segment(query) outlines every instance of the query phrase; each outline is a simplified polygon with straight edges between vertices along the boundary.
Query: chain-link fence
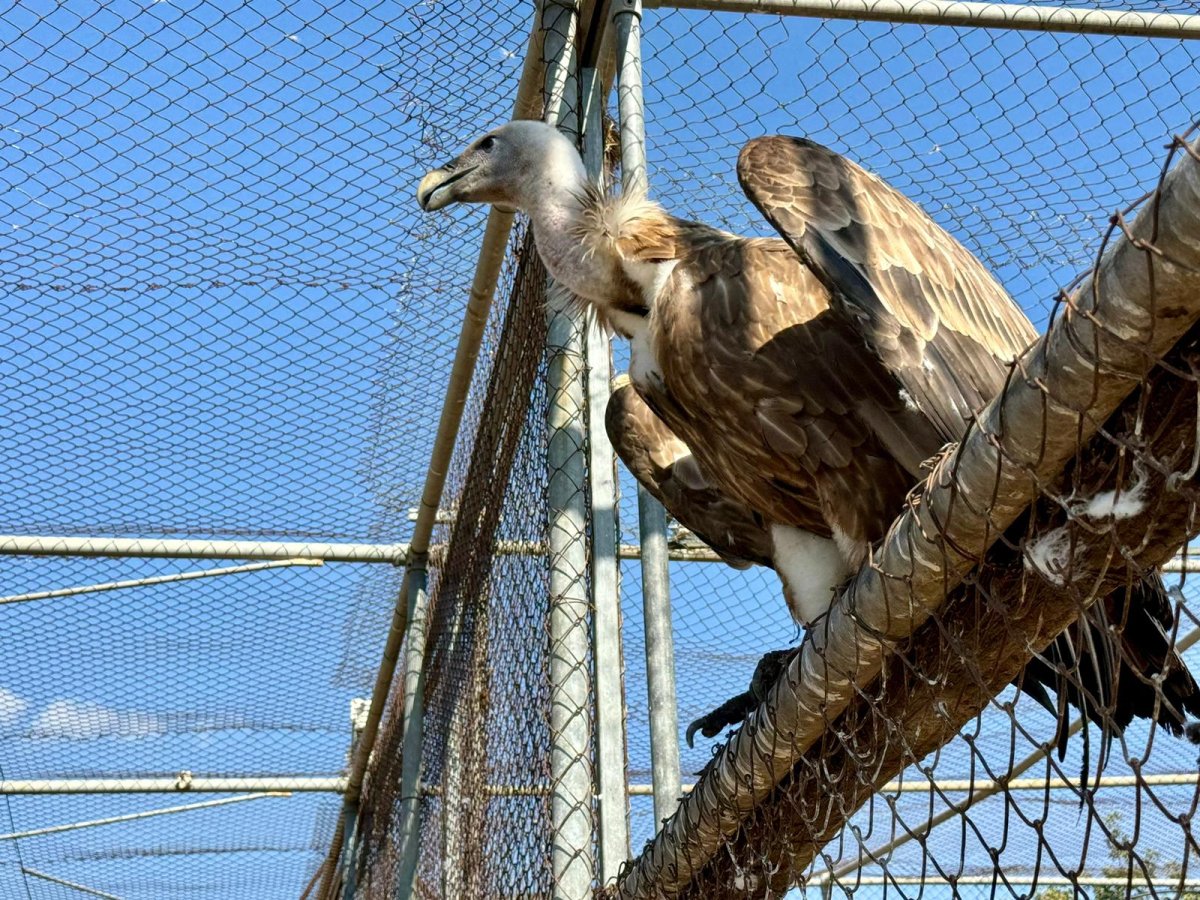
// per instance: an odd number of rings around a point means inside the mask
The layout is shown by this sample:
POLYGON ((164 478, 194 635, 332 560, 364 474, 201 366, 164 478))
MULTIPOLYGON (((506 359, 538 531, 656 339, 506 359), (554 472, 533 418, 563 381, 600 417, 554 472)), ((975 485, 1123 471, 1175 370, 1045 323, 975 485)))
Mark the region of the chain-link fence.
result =
MULTIPOLYGON (((662 648, 647 652, 635 480, 619 469, 612 582, 598 552, 610 524, 594 417, 599 395, 584 379, 583 328, 546 313, 546 274, 522 225, 511 236, 474 212, 422 216, 411 199, 417 177, 511 114, 519 84, 597 148, 586 70, 594 67, 602 107, 628 42, 605 4, 550 4, 530 43, 531 4, 288 5, 165 2, 7 10, 0 21, 0 253, 5 511, 4 651, 0 666, 0 897, 297 897, 583 897, 615 876, 614 842, 633 856, 659 831, 650 788, 682 812, 617 883, 621 896, 780 897, 794 885, 827 895, 1189 897, 1197 893, 1197 749, 1138 717, 1104 749, 1120 707, 1096 660, 1162 717, 1183 669, 1155 678, 1170 645, 1197 672, 1195 601, 1189 584, 1114 601, 1190 536, 1197 406, 1193 338, 1157 343, 1132 395, 1093 437, 1086 416, 1119 364, 1133 372, 1145 335, 1080 294, 1054 312, 1058 289, 1094 266, 1112 212, 1155 187, 1171 136, 1197 118, 1196 20, 1181 18, 1177 37, 1022 30, 662 8, 641 14, 647 181, 670 212, 743 234, 772 235, 735 182, 737 151, 760 134, 801 134, 854 158, 921 205, 993 271, 1041 331, 1066 316, 1105 365, 1088 364, 1085 395, 1051 392, 1036 421, 994 420, 986 442, 1037 473, 1034 512, 1007 529, 966 581, 917 598, 935 612, 909 639, 871 619, 869 601, 806 642, 809 670, 855 685, 797 725, 795 693, 820 682, 786 675, 767 709, 713 762, 713 740, 680 747, 682 785, 663 784, 663 747, 652 749, 650 690, 662 691, 662 648), (440 506, 426 509, 444 385, 452 369, 482 242, 504 256, 440 506), (408 630, 369 756, 354 757, 350 699, 370 696, 403 581, 396 564, 425 524, 433 527, 424 586, 418 557, 398 606, 408 630), (876 680, 816 660, 855 629, 855 671, 882 632, 900 642, 876 680), (1050 709, 1011 685, 1030 654, 1040 658, 1050 709), (623 656, 597 656, 599 608, 618 617, 623 656), (1088 516, 1086 504, 1110 490, 1139 508, 1126 517, 1088 516), (64 831, 41 830, 229 799, 236 802, 64 831), (615 666, 625 689, 615 734, 602 682, 615 666), (131 582, 99 594, 24 595, 131 582), (1082 700, 1091 721, 1060 742, 1082 700), (1053 445, 1067 467, 1041 471, 1053 445), (1069 625, 1070 649, 1046 641, 1069 625)), ((678 730, 745 687, 763 652, 801 643, 770 568, 729 569, 671 525, 667 528, 678 730)), ((971 465, 946 461, 913 509, 955 512, 921 534, 951 536, 923 559, 933 572, 983 558, 980 534, 956 532, 978 495, 948 485, 971 465)), ((1078 10, 1193 15, 1194 3, 1071 3, 1078 10)), ((1142 307, 1191 309, 1160 272, 1142 307)), ((920 579, 887 567, 895 619, 920 579)), ((1183 214, 1143 237, 1168 255, 1183 214)), ((615 342, 614 370, 629 368, 628 347, 615 342)), ((990 492, 996 473, 972 469, 990 492)))

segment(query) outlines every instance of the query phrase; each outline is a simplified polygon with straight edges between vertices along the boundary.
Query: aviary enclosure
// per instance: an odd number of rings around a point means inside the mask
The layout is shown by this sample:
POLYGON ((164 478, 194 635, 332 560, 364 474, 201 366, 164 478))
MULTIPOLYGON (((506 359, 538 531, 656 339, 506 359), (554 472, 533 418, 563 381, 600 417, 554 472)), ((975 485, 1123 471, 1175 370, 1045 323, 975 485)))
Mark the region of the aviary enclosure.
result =
MULTIPOLYGON (((1113 734, 1113 711, 1085 666, 1044 652, 1053 637, 1087 614, 1115 635, 1128 626, 1095 600, 1161 566, 1169 589, 1162 638, 1200 673, 1188 540, 1194 536, 1200 395, 1195 324, 1200 315, 1200 166, 1195 133, 1200 17, 1188 2, 1024 6, 927 0, 679 0, 644 9, 639 2, 233 4, 165 1, 7 9, 0 24, 0 271, 4 287, 0 483, 6 487, 0 674, 0 897, 617 898, 1200 896, 1197 746, 1137 718, 1110 742, 1073 707, 1047 708, 1009 683, 1034 659, 1113 734), (805 636, 794 632, 774 572, 731 569, 637 489, 604 436, 604 404, 629 350, 555 295, 522 221, 496 209, 423 216, 413 197, 418 177, 478 134, 512 117, 545 117, 577 139, 590 172, 616 183, 644 185, 673 212, 747 235, 770 233, 733 176, 740 146, 763 133, 805 135, 855 159, 918 202, 988 266, 1047 336, 1017 361, 1005 391, 941 457, 831 615, 805 636), (734 737, 684 743, 685 724, 745 687, 760 654, 790 644, 801 653, 734 737)), ((1166 675, 1130 686, 1164 708, 1166 675)))

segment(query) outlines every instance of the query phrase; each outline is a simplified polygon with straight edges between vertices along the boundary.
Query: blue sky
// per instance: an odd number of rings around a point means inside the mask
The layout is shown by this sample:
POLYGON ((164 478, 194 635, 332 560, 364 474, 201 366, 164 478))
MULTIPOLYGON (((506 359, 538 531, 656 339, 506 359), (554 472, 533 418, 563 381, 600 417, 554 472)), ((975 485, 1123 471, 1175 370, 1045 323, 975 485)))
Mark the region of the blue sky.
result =
MULTIPOLYGON (((479 9, 467 4, 121 2, 9 8, 0 19, 0 325, 2 532, 402 540, 422 479, 483 218, 477 209, 428 220, 414 209, 411 186, 422 170, 508 114, 526 39, 526 5, 479 9)), ((1039 323, 1057 287, 1085 262, 1107 212, 1151 184, 1165 137, 1196 116, 1196 50, 1178 43, 646 12, 649 167, 654 193, 676 212, 746 231, 764 231, 735 186, 732 166, 742 141, 768 131, 805 134, 847 153, 899 185, 987 261, 1039 323)), ((0 607, 0 764, 7 779, 102 774, 337 774, 345 762, 349 698, 368 692, 399 574, 392 569, 331 565, 318 569, 269 571, 111 594, 0 607)), ((338 801, 320 796, 275 800, 0 846, 0 900, 71 896, 18 875, 20 863, 128 897, 296 897, 329 832, 338 801)), ((759 653, 795 638, 772 577, 711 566, 672 566, 681 725, 742 685, 759 653)), ((220 565, 161 561, 3 559, 0 591, 6 594, 220 565)), ((176 796, 13 798, 0 805, 0 832, 172 804, 176 796)), ((624 566, 631 781, 649 780, 637 566, 624 566)), ((1152 762, 1166 769, 1195 766, 1183 752, 1160 741, 1152 762)), ((651 834, 647 800, 634 801, 634 848, 651 834)), ((950 747, 941 766, 957 774, 965 767, 965 749, 950 747)), ((684 771, 699 769, 708 748, 684 752, 684 771)), ((954 859, 954 838, 938 851, 954 859)))

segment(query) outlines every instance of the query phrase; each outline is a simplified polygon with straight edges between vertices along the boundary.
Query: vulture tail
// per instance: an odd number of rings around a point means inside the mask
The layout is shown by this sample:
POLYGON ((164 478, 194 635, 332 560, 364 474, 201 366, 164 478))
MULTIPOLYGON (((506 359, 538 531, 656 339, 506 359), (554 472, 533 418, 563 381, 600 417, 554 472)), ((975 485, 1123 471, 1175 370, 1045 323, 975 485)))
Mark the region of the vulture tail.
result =
MULTIPOLYGON (((1070 728, 1065 706, 1073 707, 1102 730, 1096 772, 1103 772, 1114 740, 1136 717, 1152 720, 1176 737, 1186 735, 1193 743, 1200 743, 1200 726, 1190 720, 1200 718, 1200 687, 1175 648, 1172 639, 1175 617, 1171 598, 1160 577, 1156 575, 1128 586, 1122 586, 1096 604, 1052 642, 1039 657, 1033 658, 1015 684, 1058 718, 1059 723, 1054 742, 1060 759, 1065 756, 1070 728), (1057 696, 1057 704, 1050 700, 1049 691, 1057 696)), ((1088 731, 1084 729, 1083 787, 1087 786, 1090 757, 1088 731)))

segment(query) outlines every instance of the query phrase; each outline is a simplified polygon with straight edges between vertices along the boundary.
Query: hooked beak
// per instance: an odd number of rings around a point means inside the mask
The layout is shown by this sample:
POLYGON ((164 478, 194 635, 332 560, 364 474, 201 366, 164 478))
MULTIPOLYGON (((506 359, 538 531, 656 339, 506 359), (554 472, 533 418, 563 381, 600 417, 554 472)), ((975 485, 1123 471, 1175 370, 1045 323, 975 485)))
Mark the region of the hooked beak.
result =
POLYGON ((418 187, 417 198, 422 211, 430 212, 441 209, 453 203, 457 200, 450 186, 479 167, 474 165, 459 169, 453 168, 453 163, 425 174, 418 187))

